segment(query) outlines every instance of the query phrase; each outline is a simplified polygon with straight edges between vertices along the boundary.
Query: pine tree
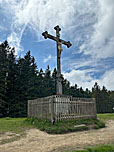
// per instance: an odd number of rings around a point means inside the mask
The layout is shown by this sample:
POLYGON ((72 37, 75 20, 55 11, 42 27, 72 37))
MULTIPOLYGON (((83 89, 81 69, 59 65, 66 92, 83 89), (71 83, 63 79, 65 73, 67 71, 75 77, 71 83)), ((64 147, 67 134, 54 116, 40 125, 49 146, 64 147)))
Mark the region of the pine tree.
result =
POLYGON ((34 57, 33 58, 30 54, 30 51, 28 51, 24 57, 25 58, 19 58, 18 63, 19 75, 17 83, 18 89, 18 106, 19 104, 18 109, 19 116, 25 117, 26 115, 27 117, 27 103, 28 99, 33 99, 37 97, 37 72, 38 74, 37 68, 34 57))
POLYGON ((7 98, 8 112, 7 110, 8 116, 13 117, 15 114, 15 110, 17 105, 18 107, 17 102, 17 93, 18 95, 17 88, 17 84, 18 74, 18 70, 16 62, 15 49, 13 48, 9 50, 8 57, 8 65, 7 69, 8 67, 7 71, 8 69, 7 74, 7 95, 6 93, 7 98))
POLYGON ((38 95, 39 91, 39 81, 38 76, 39 74, 36 63, 35 62, 35 58, 31 56, 31 62, 29 71, 28 75, 29 75, 28 83, 28 87, 27 91, 28 97, 27 97, 30 101, 30 99, 34 99, 40 96, 38 95))
POLYGON ((92 94, 90 90, 87 88, 86 89, 84 92, 84 98, 92 98, 92 94))
POLYGON ((79 89, 76 83, 75 85, 70 87, 70 95, 72 95, 74 97, 79 97, 80 91, 79 93, 79 89))
POLYGON ((101 102, 100 98, 100 94, 101 90, 100 92, 100 87, 97 83, 97 81, 92 89, 92 97, 96 99, 96 103, 97 113, 101 113, 102 100, 101 102))
POLYGON ((8 64, 8 59, 7 54, 8 56, 9 47, 7 41, 6 41, 0 45, 0 117, 6 116, 7 114, 7 102, 6 98, 7 88, 7 83, 8 69, 7 70, 8 64))
POLYGON ((66 78, 65 80, 63 76, 62 75, 63 81, 62 82, 63 90, 63 94, 68 95, 70 95, 70 83, 66 78))
POLYGON ((44 93, 45 91, 45 96, 49 96, 52 95, 53 85, 52 76, 51 78, 51 73, 49 65, 48 64, 46 71, 45 69, 44 82, 45 89, 44 93))
POLYGON ((55 95, 56 94, 56 90, 57 78, 56 79, 57 71, 55 67, 52 73, 52 86, 53 84, 52 90, 52 94, 55 95))
POLYGON ((109 97, 108 108, 110 113, 114 113, 114 91, 108 91, 109 97))
POLYGON ((37 91, 38 97, 41 97, 39 98, 44 97, 45 97, 45 92, 44 79, 44 75, 45 75, 42 69, 42 67, 38 73, 37 78, 37 85, 38 83, 37 87, 38 87, 37 91))
POLYGON ((101 111, 102 113, 106 113, 109 112, 108 104, 109 102, 109 96, 106 88, 105 87, 104 85, 103 87, 100 94, 100 99, 102 102, 101 111))

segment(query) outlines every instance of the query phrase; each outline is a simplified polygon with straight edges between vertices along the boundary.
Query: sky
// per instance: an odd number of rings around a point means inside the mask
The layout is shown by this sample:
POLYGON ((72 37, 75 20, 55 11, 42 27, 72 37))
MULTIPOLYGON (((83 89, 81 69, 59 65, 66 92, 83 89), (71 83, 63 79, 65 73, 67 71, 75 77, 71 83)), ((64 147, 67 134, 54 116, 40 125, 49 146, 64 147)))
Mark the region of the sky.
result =
POLYGON ((63 45, 63 49, 61 59, 61 63, 62 73, 70 82, 72 86, 76 84, 84 89, 88 88, 91 90, 96 81, 102 89, 103 84, 108 90, 114 90, 114 0, 0 0, 0 43, 6 40, 8 41, 10 46, 14 46, 16 51, 16 55, 23 57, 29 49, 31 51, 31 55, 34 56, 39 69, 42 68, 45 70, 49 64, 51 71, 56 67, 56 43, 49 39, 44 39, 41 32, 48 31, 49 34, 55 35, 54 27, 58 24, 61 28, 61 39, 72 42, 72 46, 69 48, 63 45))

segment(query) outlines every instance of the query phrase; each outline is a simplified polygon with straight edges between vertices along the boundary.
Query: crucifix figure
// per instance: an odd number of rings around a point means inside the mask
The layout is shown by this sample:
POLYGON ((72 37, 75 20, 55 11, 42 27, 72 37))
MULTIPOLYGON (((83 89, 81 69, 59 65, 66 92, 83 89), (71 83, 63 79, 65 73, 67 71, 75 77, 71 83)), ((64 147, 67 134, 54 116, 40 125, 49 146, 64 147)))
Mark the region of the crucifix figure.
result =
POLYGON ((66 45, 68 48, 72 45, 69 40, 68 42, 67 42, 61 39, 60 38, 60 33, 61 29, 58 25, 53 28, 56 30, 56 37, 49 34, 48 33, 47 31, 43 32, 42 34, 46 40, 48 38, 53 40, 56 41, 57 45, 57 76, 56 74, 57 79, 56 94, 58 95, 62 95, 62 83, 60 82, 62 82, 61 67, 61 61, 60 61, 62 49, 62 44, 66 45))

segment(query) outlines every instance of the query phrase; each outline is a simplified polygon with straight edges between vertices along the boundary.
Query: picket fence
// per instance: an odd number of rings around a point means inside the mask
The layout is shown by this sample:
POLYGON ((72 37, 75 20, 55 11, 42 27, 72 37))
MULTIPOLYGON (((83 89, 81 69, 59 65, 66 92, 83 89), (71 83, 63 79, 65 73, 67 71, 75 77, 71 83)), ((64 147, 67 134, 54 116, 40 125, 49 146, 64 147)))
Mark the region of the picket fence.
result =
POLYGON ((35 99, 33 100, 29 100, 28 103, 28 117, 36 117, 41 119, 45 119, 51 121, 51 122, 56 121, 56 122, 59 121, 68 119, 68 120, 72 119, 85 118, 95 118, 97 117, 96 112, 96 102, 94 98, 76 98, 71 96, 59 95, 53 95, 48 97, 35 99))

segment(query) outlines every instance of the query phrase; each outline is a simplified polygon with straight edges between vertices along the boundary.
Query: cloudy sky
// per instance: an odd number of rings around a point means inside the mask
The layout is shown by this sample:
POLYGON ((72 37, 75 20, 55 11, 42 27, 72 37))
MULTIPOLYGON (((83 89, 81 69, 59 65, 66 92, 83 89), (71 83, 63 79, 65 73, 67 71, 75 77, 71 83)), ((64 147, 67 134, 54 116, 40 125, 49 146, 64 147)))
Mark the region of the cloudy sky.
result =
POLYGON ((0 0, 0 43, 7 39, 10 45, 11 46, 15 46, 17 55, 23 57, 28 50, 31 50, 31 54, 35 57, 39 70, 41 68, 46 69, 47 65, 50 65, 50 69, 53 70, 56 66, 56 43, 51 40, 47 39, 45 40, 42 36, 42 32, 47 31, 51 34, 55 35, 54 26, 59 25, 61 28, 61 38, 72 43, 72 47, 68 49, 66 46, 63 46, 62 59, 62 72, 67 79, 71 82, 71 85, 77 84, 80 88, 81 86, 85 89, 87 86, 90 90, 93 86, 96 81, 100 86, 105 85, 107 89, 114 90, 114 0, 0 0))

